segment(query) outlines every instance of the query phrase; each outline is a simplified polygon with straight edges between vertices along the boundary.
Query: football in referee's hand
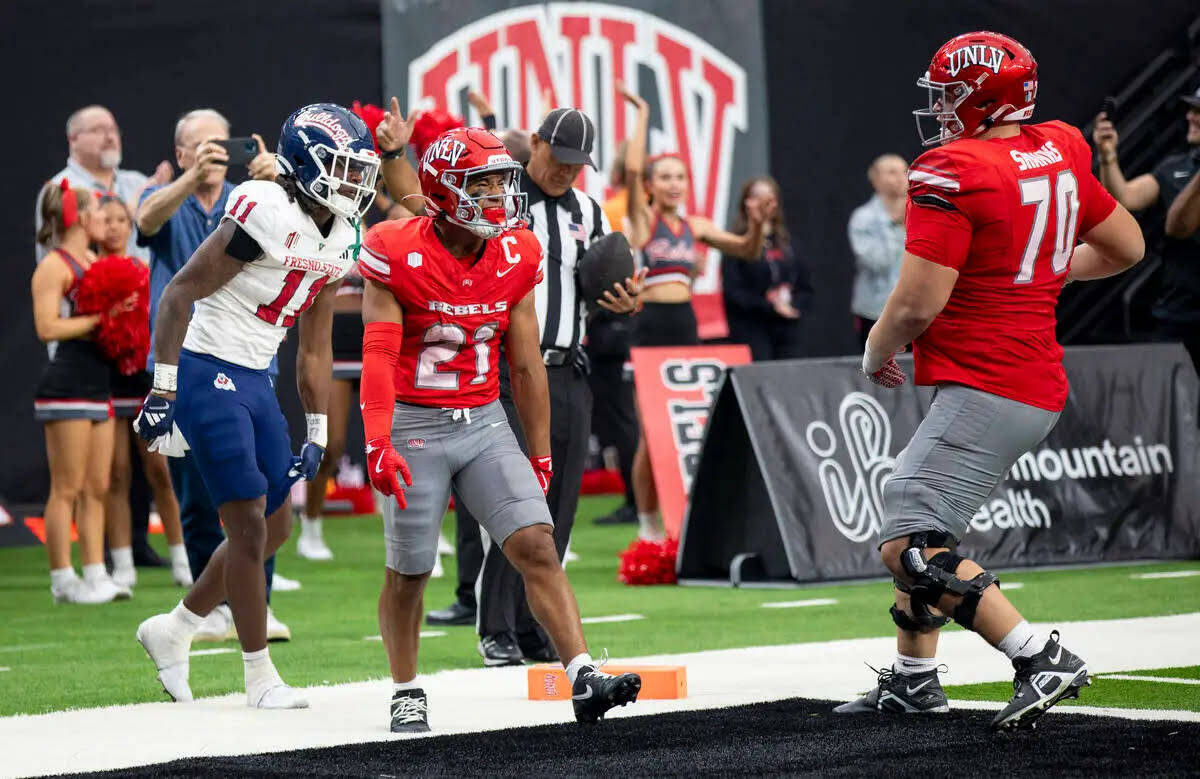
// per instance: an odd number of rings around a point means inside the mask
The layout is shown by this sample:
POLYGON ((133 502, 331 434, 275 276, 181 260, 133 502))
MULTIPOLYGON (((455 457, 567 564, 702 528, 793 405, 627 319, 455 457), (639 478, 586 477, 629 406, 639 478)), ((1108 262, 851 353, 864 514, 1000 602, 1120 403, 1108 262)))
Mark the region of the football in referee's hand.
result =
POLYGON ((628 240, 622 232, 613 232, 602 237, 590 245, 579 262, 578 268, 579 290, 590 312, 599 308, 595 302, 603 296, 604 291, 613 291, 613 285, 623 282, 634 275, 634 260, 628 240))

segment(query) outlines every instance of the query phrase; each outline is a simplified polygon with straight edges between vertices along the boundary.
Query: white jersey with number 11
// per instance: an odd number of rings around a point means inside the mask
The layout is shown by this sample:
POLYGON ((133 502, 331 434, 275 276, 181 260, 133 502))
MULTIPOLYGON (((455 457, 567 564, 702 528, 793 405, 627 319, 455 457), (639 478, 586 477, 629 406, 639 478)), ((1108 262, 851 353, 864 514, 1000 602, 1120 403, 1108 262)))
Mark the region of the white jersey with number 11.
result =
POLYGON ((335 216, 329 235, 324 237, 312 219, 274 182, 248 181, 235 188, 229 195, 223 220, 232 220, 257 242, 264 252, 217 291, 196 303, 183 346, 190 351, 210 355, 231 363, 256 370, 266 369, 294 318, 309 307, 326 284, 344 277, 355 264, 359 231, 346 219, 335 216))

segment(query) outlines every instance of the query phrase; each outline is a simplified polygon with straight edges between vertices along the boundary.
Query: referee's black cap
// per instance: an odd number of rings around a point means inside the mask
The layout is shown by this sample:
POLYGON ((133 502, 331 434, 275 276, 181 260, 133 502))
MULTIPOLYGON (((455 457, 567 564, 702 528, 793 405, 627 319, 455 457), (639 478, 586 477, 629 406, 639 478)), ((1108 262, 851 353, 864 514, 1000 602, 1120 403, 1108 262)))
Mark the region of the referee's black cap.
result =
POLYGON ((560 162, 566 164, 586 164, 597 168, 591 156, 596 133, 593 122, 583 112, 573 108, 556 108, 547 115, 537 132, 538 136, 549 143, 554 157, 560 162))

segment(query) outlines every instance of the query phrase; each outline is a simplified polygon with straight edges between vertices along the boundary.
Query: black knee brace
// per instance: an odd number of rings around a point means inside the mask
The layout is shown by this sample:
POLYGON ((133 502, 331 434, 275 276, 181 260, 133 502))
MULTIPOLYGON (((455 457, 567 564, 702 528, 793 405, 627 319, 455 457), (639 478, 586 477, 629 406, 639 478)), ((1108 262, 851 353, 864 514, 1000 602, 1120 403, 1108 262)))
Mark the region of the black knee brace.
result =
POLYGON ((894 604, 889 608, 894 623, 903 630, 914 632, 926 632, 943 627, 950 622, 949 618, 933 614, 926 604, 911 598, 911 589, 897 580, 894 585, 899 591, 910 593, 910 607, 913 612, 911 616, 894 604))
POLYGON ((955 608, 953 618, 965 629, 972 629, 976 609, 984 591, 989 586, 997 581, 996 575, 983 571, 971 580, 965 581, 956 576, 956 571, 963 558, 949 551, 940 552, 925 561, 921 552, 922 547, 913 546, 905 550, 901 558, 904 568, 913 579, 910 594, 915 614, 918 602, 924 607, 935 606, 943 595, 950 594, 962 597, 962 602, 955 608))

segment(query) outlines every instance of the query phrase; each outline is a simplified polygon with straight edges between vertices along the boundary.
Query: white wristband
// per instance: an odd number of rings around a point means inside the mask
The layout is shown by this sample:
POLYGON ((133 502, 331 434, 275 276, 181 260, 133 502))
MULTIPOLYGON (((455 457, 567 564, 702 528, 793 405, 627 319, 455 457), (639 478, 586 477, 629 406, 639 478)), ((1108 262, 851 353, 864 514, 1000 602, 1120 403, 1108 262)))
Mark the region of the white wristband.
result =
POLYGON ((152 385, 153 389, 161 392, 177 392, 177 366, 175 365, 156 362, 154 370, 153 383, 152 385))
POLYGON ((307 435, 306 440, 315 444, 323 448, 327 448, 327 414, 310 414, 305 415, 307 430, 307 435))

